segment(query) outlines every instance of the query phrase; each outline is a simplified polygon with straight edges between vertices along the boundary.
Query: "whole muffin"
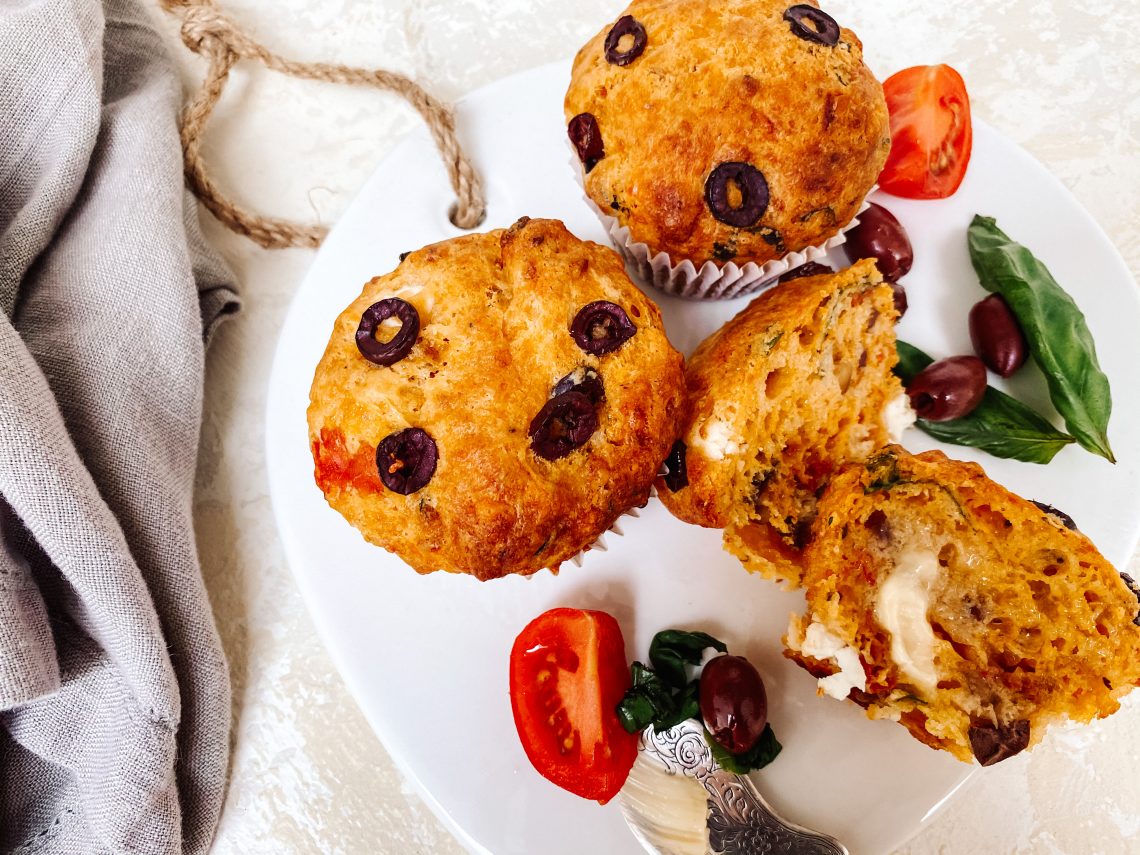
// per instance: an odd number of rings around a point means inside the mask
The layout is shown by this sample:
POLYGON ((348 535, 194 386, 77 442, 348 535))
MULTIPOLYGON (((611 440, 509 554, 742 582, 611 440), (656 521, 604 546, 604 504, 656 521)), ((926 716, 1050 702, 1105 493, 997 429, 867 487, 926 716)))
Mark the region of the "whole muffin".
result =
POLYGON ((316 480, 330 504, 371 542, 394 552, 420 573, 445 570, 487 579, 553 568, 587 547, 624 512, 647 501, 652 481, 675 438, 683 411, 682 358, 667 341, 657 307, 628 280, 619 257, 607 248, 576 239, 559 221, 522 219, 508 230, 465 236, 407 254, 395 271, 367 282, 360 297, 340 315, 312 383, 308 421, 316 480))
POLYGON ((863 464, 851 464, 835 477, 823 495, 805 554, 807 615, 794 619, 786 640, 791 657, 820 679, 820 692, 859 703, 871 717, 899 720, 918 741, 989 766, 1036 744, 1049 724, 1066 719, 1083 723, 1116 712, 1124 695, 1140 684, 1140 587, 1112 567, 1068 517, 1049 507, 1026 501, 987 478, 979 465, 951 460, 939 451, 913 455, 891 445, 863 464))
POLYGON ((793 5, 779 0, 634 0, 615 24, 607 27, 582 48, 575 60, 564 107, 570 136, 583 162, 586 195, 654 252, 667 252, 673 261, 763 263, 823 242, 847 225, 876 180, 890 149, 888 115, 882 87, 862 62, 862 45, 853 32, 839 26, 813 3, 793 5))
POLYGON ((834 471, 850 460, 863 460, 911 423, 905 393, 892 371, 896 361, 894 326, 897 316, 890 287, 883 282, 873 260, 863 260, 839 273, 793 279, 761 294, 748 307, 700 345, 685 366, 690 410, 658 493, 666 507, 681 520, 724 530, 724 545, 750 570, 792 585, 800 582, 803 541, 815 515, 817 496, 834 471))

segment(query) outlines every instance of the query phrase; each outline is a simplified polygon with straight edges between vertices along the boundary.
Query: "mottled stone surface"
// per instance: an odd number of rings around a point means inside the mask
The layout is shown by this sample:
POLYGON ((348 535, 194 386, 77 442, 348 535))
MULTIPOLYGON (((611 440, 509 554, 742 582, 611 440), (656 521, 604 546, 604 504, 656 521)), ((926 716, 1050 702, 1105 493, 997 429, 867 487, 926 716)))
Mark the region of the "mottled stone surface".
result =
MULTIPOLYGON (((205 575, 234 674, 236 728, 232 784, 216 847, 218 853, 459 853, 461 849, 404 783, 352 701, 317 638, 278 544, 267 491, 262 421, 273 346, 288 303, 313 255, 305 250, 267 252, 228 234, 204 214, 208 231, 238 272, 247 310, 220 332, 210 356, 196 511, 205 575)), ((1140 5, 1133 0, 1011 0, 1005 3, 948 3, 941 0, 832 1, 825 7, 862 36, 871 67, 882 74, 917 63, 951 62, 968 80, 976 113, 1028 149, 1061 178, 1114 240, 1134 273, 1140 271, 1140 66, 1133 43, 1140 28, 1140 5)), ((411 73, 442 97, 451 98, 503 76, 570 53, 624 5, 604 0, 371 0, 281 0, 275 3, 230 0, 224 6, 252 35, 287 56, 381 66, 411 73)), ((240 200, 260 210, 294 218, 334 222, 372 169, 416 121, 411 111, 389 95, 290 80, 243 64, 235 72, 204 145, 214 176, 240 200)), ((1037 750, 992 768, 903 851, 909 855, 974 852, 1090 854, 1140 852, 1140 704, 1133 701, 1121 714, 1092 727, 1055 733, 1037 750)), ((203 65, 181 48, 173 22, 163 20, 189 89, 200 77, 203 65)))

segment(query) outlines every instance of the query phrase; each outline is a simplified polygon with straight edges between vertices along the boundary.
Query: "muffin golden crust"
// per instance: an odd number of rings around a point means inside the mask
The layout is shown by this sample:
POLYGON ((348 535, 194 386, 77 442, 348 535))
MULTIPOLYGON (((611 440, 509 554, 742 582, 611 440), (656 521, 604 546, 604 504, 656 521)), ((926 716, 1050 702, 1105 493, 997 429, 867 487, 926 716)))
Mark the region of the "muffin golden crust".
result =
MULTIPOLYGON (((646 502, 654 476, 676 436, 683 413, 682 359, 666 339, 657 307, 631 284, 616 253, 573 237, 559 221, 523 219, 508 230, 468 236, 429 246, 407 256, 395 271, 367 282, 361 295, 338 318, 312 384, 308 421, 316 480, 330 504, 373 543, 394 552, 420 573, 445 570, 487 579, 553 568, 588 546, 626 510, 646 502), (407 302, 419 316, 418 336, 407 355, 387 366, 368 361, 356 344, 357 329, 367 309, 391 297, 407 302), (583 308, 605 301, 600 325, 570 331, 583 308), (625 316, 619 337, 607 341, 611 317, 625 316), (399 445, 411 428, 428 435, 399 445), (554 397, 573 405, 569 414, 555 406, 554 397), (389 468, 383 481, 378 464, 389 468)), ((388 320, 371 340, 389 338, 399 325, 388 320)))
POLYGON ((822 680, 820 688, 866 707, 869 717, 896 719, 924 744, 949 751, 962 760, 990 765, 1039 742, 1047 724, 1063 718, 1084 722, 1116 712, 1121 697, 1140 683, 1140 604, 1136 592, 1081 532, 1066 527, 1067 518, 1015 495, 987 478, 979 465, 951 460, 938 451, 913 456, 891 445, 862 465, 850 465, 834 478, 819 503, 819 511, 805 555, 808 615, 794 620, 786 641, 790 656, 822 680), (844 675, 842 658, 852 659, 844 675))
POLYGON ((762 263, 822 242, 848 224, 877 178, 890 148, 888 114, 881 86, 862 62, 862 44, 851 30, 834 26, 834 43, 804 35, 803 11, 817 6, 765 0, 633 0, 616 25, 608 25, 582 48, 575 60, 564 110, 586 168, 585 187, 589 197, 655 252, 665 251, 675 260, 762 263))
POLYGON ((800 545, 815 514, 816 495, 835 469, 850 460, 862 460, 890 439, 886 414, 905 394, 891 370, 896 363, 893 294, 869 259, 839 273, 789 280, 760 295, 741 313, 698 347, 685 367, 690 409, 683 431, 687 485, 674 491, 663 481, 658 492, 669 510, 681 519, 698 525, 725 529, 725 545, 747 568, 793 584, 800 579, 800 545))

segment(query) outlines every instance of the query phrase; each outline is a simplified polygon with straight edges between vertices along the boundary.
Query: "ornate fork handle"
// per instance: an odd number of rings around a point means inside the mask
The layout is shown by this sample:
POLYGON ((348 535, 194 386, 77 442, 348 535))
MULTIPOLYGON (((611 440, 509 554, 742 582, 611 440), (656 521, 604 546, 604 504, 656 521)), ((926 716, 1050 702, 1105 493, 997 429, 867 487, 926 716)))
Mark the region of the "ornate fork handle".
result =
POLYGON ((848 855, 847 849, 831 837, 798 826, 777 816, 748 777, 727 772, 718 766, 705 739, 703 726, 695 720, 688 720, 660 734, 648 727, 641 736, 642 748, 662 762, 670 773, 695 778, 705 787, 708 795, 708 822, 710 851, 716 855, 763 855, 767 853, 787 855, 848 855))

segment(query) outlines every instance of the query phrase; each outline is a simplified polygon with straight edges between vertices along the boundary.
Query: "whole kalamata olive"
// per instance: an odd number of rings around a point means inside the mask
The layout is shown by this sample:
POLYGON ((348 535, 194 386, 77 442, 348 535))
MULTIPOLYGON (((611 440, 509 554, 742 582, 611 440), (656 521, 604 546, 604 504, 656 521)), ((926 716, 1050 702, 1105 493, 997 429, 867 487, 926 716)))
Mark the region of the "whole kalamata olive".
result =
POLYGON ((889 282, 896 282, 911 269, 913 262, 913 250, 905 230, 891 212, 872 202, 866 210, 859 215, 859 225, 846 233, 845 252, 852 262, 865 258, 874 258, 884 279, 889 282))
POLYGON ((1028 351, 1026 340, 1015 317, 1006 302, 1000 295, 993 294, 974 305, 969 314, 969 329, 974 350, 989 369, 1005 379, 1017 371, 1026 360, 1028 351))
POLYGON ((987 388, 985 365, 976 356, 957 356, 934 362, 914 376, 906 388, 912 406, 919 418, 931 421, 948 421, 968 415, 980 404, 987 388))
POLYGON ((699 691, 700 710, 706 728, 716 741, 732 754, 741 754, 750 750, 762 733, 767 722, 766 695, 762 679, 756 669, 744 657, 723 655, 710 660, 704 667, 700 678, 699 691))

